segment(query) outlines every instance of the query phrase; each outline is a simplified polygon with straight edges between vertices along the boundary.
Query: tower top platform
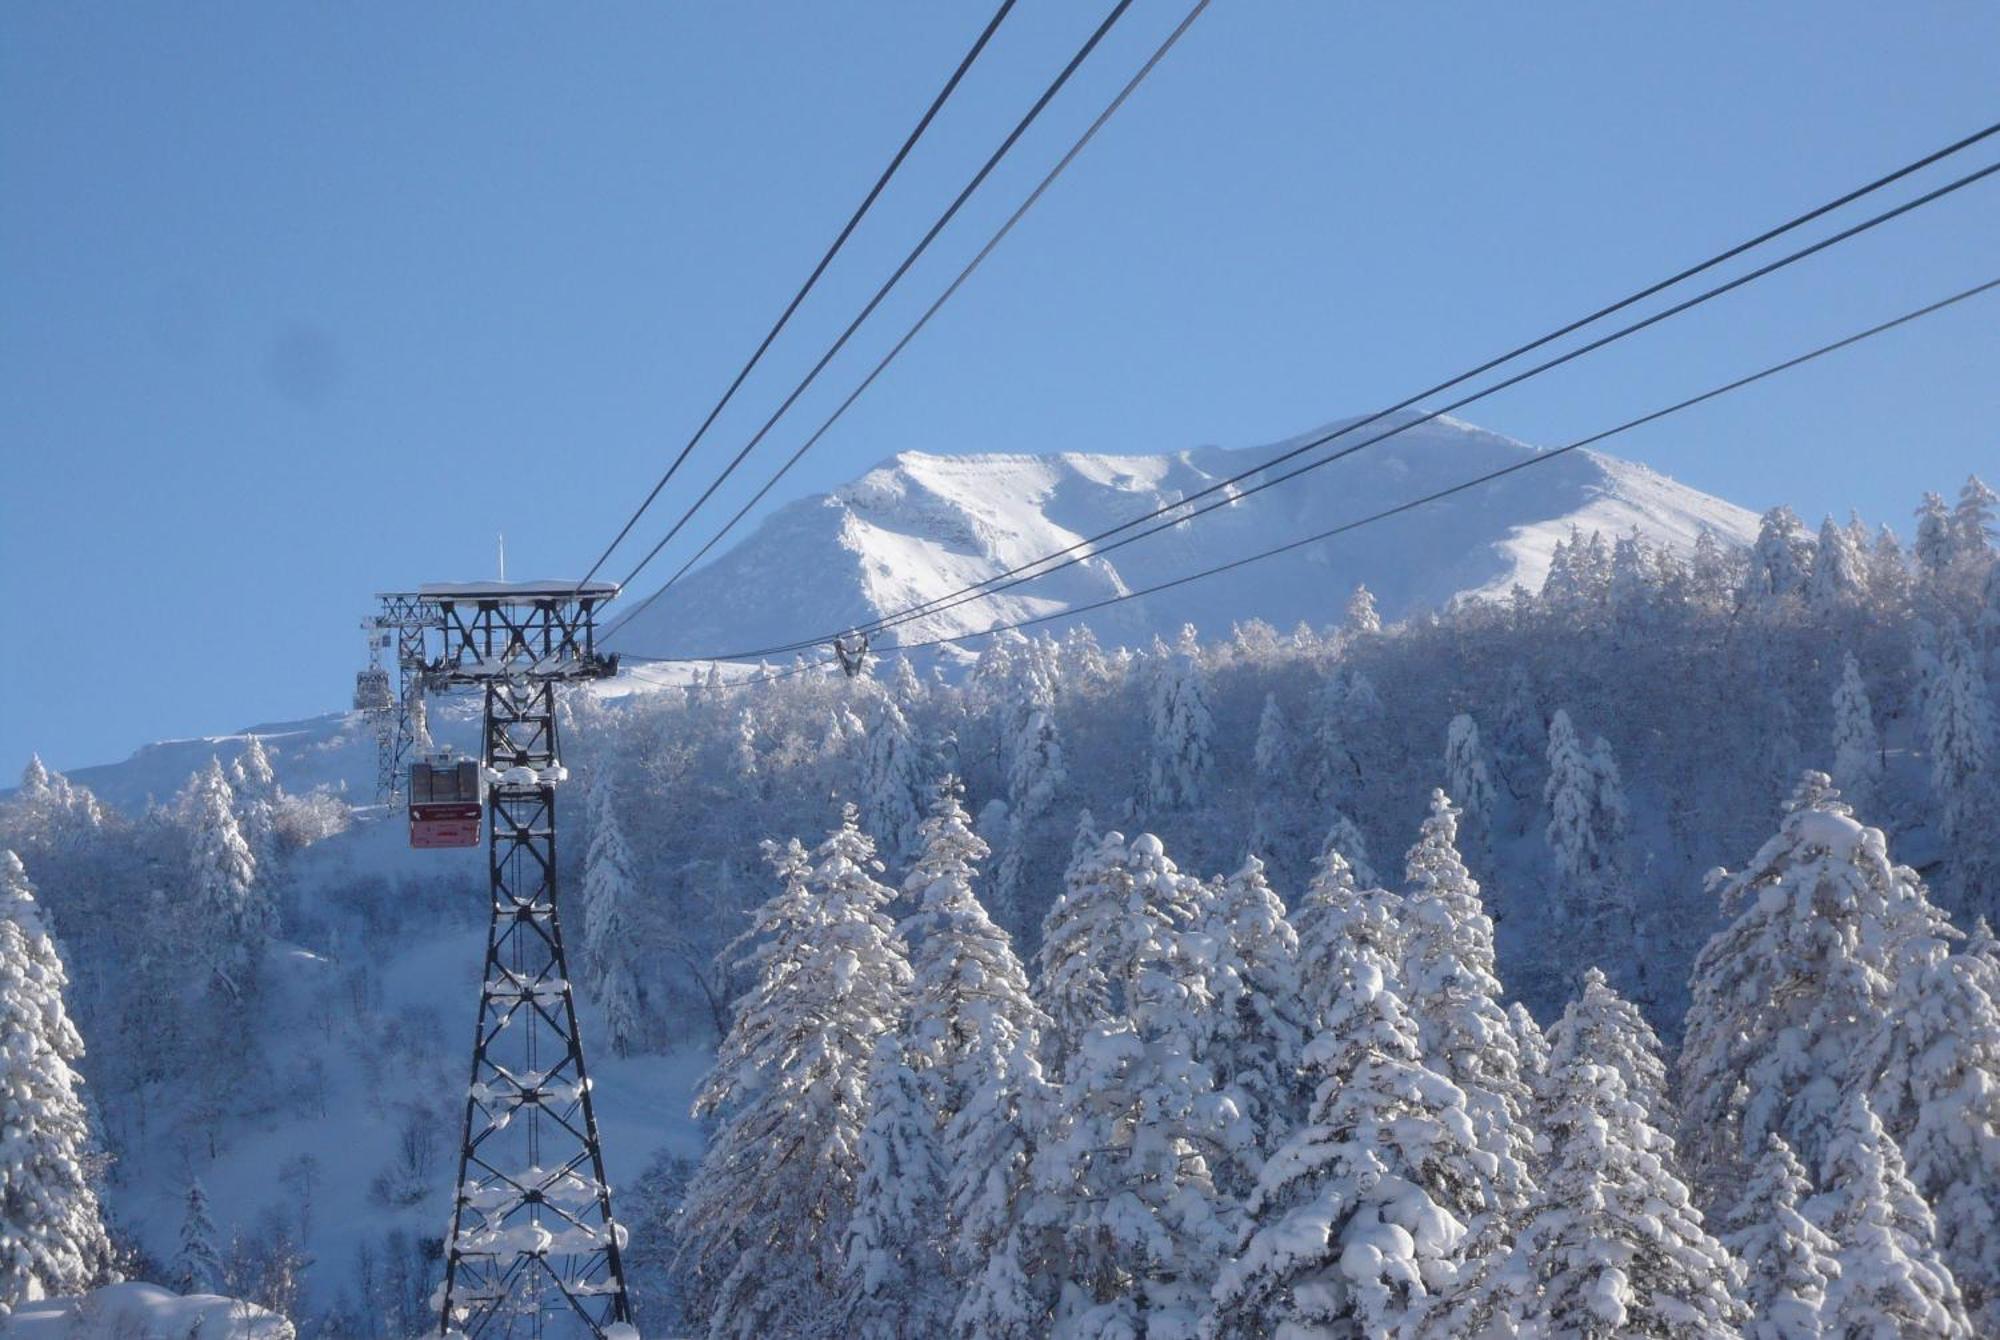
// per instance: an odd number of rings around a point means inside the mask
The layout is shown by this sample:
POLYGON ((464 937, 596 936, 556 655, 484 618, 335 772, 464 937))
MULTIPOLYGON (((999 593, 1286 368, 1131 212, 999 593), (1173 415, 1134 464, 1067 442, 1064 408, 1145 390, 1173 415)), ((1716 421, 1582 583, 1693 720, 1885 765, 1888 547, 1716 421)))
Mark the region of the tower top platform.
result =
POLYGON ((529 581, 485 581, 430 583, 422 585, 413 593, 385 593, 385 597, 414 595, 426 601, 491 601, 510 604, 528 604, 551 599, 584 599, 603 601, 615 597, 621 589, 617 583, 594 581, 580 584, 574 580, 542 579, 529 581))

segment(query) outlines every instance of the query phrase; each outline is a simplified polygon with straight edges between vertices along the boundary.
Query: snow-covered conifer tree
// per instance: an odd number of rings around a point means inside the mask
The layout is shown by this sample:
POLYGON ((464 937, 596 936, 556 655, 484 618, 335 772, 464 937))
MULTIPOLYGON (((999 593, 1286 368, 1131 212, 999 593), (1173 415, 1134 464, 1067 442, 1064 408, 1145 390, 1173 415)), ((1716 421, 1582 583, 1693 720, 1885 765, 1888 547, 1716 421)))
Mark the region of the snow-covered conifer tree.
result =
POLYGON ((1813 554, 1812 566, 1805 584, 1805 597, 1810 608, 1823 616, 1858 604, 1866 598, 1868 583, 1864 556, 1847 529, 1837 525, 1830 516, 1824 519, 1813 554))
POLYGON ((1590 766, 1596 782, 1596 820, 1599 838, 1598 847, 1604 864, 1616 865, 1615 853, 1629 835, 1630 817, 1622 776, 1609 741, 1600 734, 1593 741, 1590 753, 1590 766))
POLYGON ((1079 827, 1077 850, 1064 876, 1064 886, 1043 921, 1038 970, 1033 982, 1034 999, 1050 1023, 1045 1036, 1046 1056, 1055 1075, 1062 1075, 1065 1059, 1079 1047, 1085 1031, 1094 1023, 1123 1011, 1123 978, 1138 948, 1126 942, 1133 928, 1127 918, 1131 881, 1123 833, 1089 834, 1079 827))
POLYGON ((251 734, 231 769, 231 779, 240 796, 244 795, 269 799, 278 791, 276 775, 260 736, 251 734))
MULTIPOLYGON (((930 1109, 938 1121, 946 1180, 948 1263, 955 1278, 980 1280, 976 1307, 1026 1315, 1032 1306, 1003 1286, 1011 1282, 988 1268, 996 1253, 1006 1253, 1026 1182, 1032 1108, 1044 1087, 1037 1053, 1046 1021, 1030 997, 1026 975, 1005 932, 992 922, 972 891, 978 863, 988 851, 972 830, 957 779, 946 778, 922 827, 922 850, 903 887, 917 908, 902 928, 914 969, 909 1030, 911 1058, 930 1109)), ((998 1314, 976 1313, 980 1324, 999 1324, 998 1314)))
POLYGON ((221 1286, 223 1273, 221 1259, 215 1243, 215 1228, 208 1206, 207 1195, 199 1178, 190 1180, 186 1192, 177 1248, 172 1267, 173 1282, 182 1294, 213 1293, 221 1286))
MULTIPOLYGON (((1521 1073, 1535 1100, 1535 1113, 1539 1113, 1539 1095, 1551 1067, 1551 1049, 1549 1040, 1536 1019, 1523 1003, 1516 1001, 1507 1007, 1508 1018, 1521 1058, 1521 1073)), ((1531 1127, 1538 1124, 1538 1115, 1530 1123, 1531 1127)))
POLYGON ((1992 811, 1994 714, 1981 668, 1962 629, 1955 624, 1944 631, 1939 644, 1939 672, 1934 690, 1927 698, 1926 726, 1931 758, 1931 784, 1940 806, 1940 828, 1947 839, 1971 838, 1974 817, 1986 818, 1992 811))
POLYGON ((1004 931, 990 920, 972 892, 977 863, 988 850, 971 829, 956 779, 947 777, 922 829, 922 851, 904 886, 918 908, 904 926, 914 967, 910 1031, 912 1055, 928 1105, 938 1118, 945 1173, 947 1266, 952 1277, 966 1282, 958 1323, 961 1333, 1000 1337, 1037 1335, 1046 1304, 1024 1267, 1017 1223, 1025 1201, 1032 1128, 1045 1089, 1038 1054, 1045 1020, 1031 998, 1025 973, 1004 931))
POLYGON ((1415 1026, 1394 989, 1393 967, 1367 944, 1350 944, 1333 1006, 1303 1058, 1317 1091, 1308 1119, 1269 1160, 1246 1206, 1250 1222, 1240 1249, 1222 1269, 1214 1289, 1210 1333, 1218 1337, 1397 1335, 1456 1279, 1467 1222, 1483 1210, 1488 1157, 1480 1147, 1460 1089, 1422 1063, 1415 1026))
MULTIPOLYGON (((1514 1242, 1512 1268, 1526 1283, 1514 1287, 1525 1306, 1521 1335, 1601 1340, 1633 1336, 1734 1338, 1745 1312, 1733 1293, 1737 1269, 1727 1250, 1708 1233, 1686 1187, 1673 1172, 1672 1141, 1648 1122, 1617 1069, 1573 1049, 1552 1062, 1542 1126, 1549 1153, 1546 1171, 1514 1242)), ((1586 1027, 1572 1017, 1584 1007, 1575 1001, 1559 1030, 1574 1036, 1586 1027)))
POLYGON ((1704 526, 1696 539, 1690 565, 1691 593, 1699 606, 1712 610, 1718 610, 1727 607, 1732 595, 1731 561, 1711 530, 1704 526))
POLYGON ((1096 999, 1108 1010, 1087 1023, 1065 1062, 1062 1089, 1050 1108, 1033 1161, 1034 1197, 1025 1225, 1060 1240, 1061 1287, 1052 1333, 1058 1337, 1133 1333, 1191 1336, 1216 1262, 1233 1232, 1204 1150, 1243 1151, 1231 1143, 1232 1104, 1214 1094, 1212 1076, 1197 1054, 1202 1019, 1216 1007, 1205 938, 1188 933, 1201 908, 1192 880, 1176 871, 1157 838, 1141 833, 1120 856, 1103 850, 1091 877, 1096 886, 1080 902, 1115 905, 1117 917, 1097 916, 1103 939, 1044 939, 1044 971, 1071 984, 1057 997, 1069 1008, 1096 999), (1067 944, 1067 954, 1097 953, 1100 982, 1080 991, 1077 966, 1052 957, 1051 944, 1067 944))
POLYGON ((1903 947, 1902 966, 1866 1061, 1873 1075, 1871 1106, 1901 1150, 1911 1182, 1936 1211, 1938 1250, 1960 1284, 1968 1311, 1984 1333, 2000 1333, 2000 1007, 1992 992, 2000 986, 2000 971, 1979 951, 1952 953, 1946 941, 1933 933, 1909 936, 1903 947))
POLYGON ((1261 789, 1275 791, 1293 785, 1297 779, 1293 774, 1297 748, 1290 725, 1274 693, 1267 693, 1261 710, 1253 757, 1257 776, 1261 789))
POLYGON ((898 705, 907 711, 911 706, 923 700, 927 695, 925 688, 907 656, 897 656, 892 674, 890 692, 898 705))
POLYGON ((1026 930, 1026 915, 1021 891, 1035 824, 1050 812, 1068 774, 1054 715, 1048 707, 1021 704, 1014 713, 1014 733, 1007 747, 1009 824, 992 900, 996 914, 1008 927, 1026 930))
POLYGON ((696 1112, 718 1114, 722 1121, 687 1193, 682 1259, 713 1340, 787 1333, 805 1318, 835 1316, 866 1115, 868 1063, 885 1022, 901 1019, 911 972, 884 909, 894 892, 872 878, 879 865, 853 805, 847 805, 839 828, 808 857, 797 843, 767 849, 783 887, 758 913, 754 928, 761 941, 748 960, 757 973, 698 1098, 696 1112))
POLYGON ((1219 959, 1213 1025, 1204 1051, 1220 1090, 1232 1096, 1243 1115, 1255 1127, 1254 1146, 1261 1160, 1299 1117, 1302 1104, 1296 1078, 1299 1056, 1307 1037, 1298 962, 1298 938, 1282 901, 1265 878, 1263 862, 1251 855, 1234 875, 1219 884, 1207 909, 1204 928, 1219 959))
POLYGON ((59 953, 43 926, 26 873, 13 851, 0 851, 0 1156, 0 1313, 26 1299, 80 1292, 105 1268, 111 1253, 88 1169, 91 1153, 90 1122, 75 1065, 82 1057, 82 1043, 69 1018, 63 994, 67 981, 59 953))
POLYGON ((636 895, 634 862, 615 811, 610 774, 601 772, 588 790, 589 841, 586 851, 583 881, 583 957, 590 993, 604 1010, 613 1048, 621 1056, 626 1056, 643 1031, 644 1011, 633 956, 633 905, 636 895))
POLYGON ((1358 584, 1351 593, 1345 608, 1345 620, 1343 631, 1350 635, 1371 635, 1381 632, 1382 626, 1373 594, 1364 584, 1358 584))
POLYGON ((1212 767, 1212 721, 1199 664, 1191 655, 1175 654, 1161 670, 1151 710, 1152 746, 1146 801, 1153 810, 1193 809, 1202 804, 1212 767))
POLYGON ((1865 811, 1871 803, 1882 772, 1881 746, 1864 680, 1857 660, 1850 651, 1844 657, 1841 679, 1833 698, 1833 781, 1852 806, 1865 811))
POLYGON ((1745 1340, 1817 1340, 1831 1333, 1824 1309, 1828 1287, 1839 1276, 1838 1245, 1800 1210, 1801 1204, 1811 1193, 1811 1183, 1790 1149, 1779 1136, 1772 1134, 1725 1222, 1725 1243, 1743 1270, 1742 1298, 1751 1317, 1744 1329, 1745 1340))
POLYGON ((1912 585, 1912 575, 1900 541, 1892 528, 1884 524, 1877 532, 1876 537, 1868 552, 1867 563, 1871 601, 1877 609, 1900 609, 1907 603, 1912 585))
POLYGON ((1247 848, 1253 853, 1292 852, 1296 846, 1296 817, 1299 812, 1292 795, 1298 785, 1297 768, 1300 750, 1291 725, 1274 692, 1265 694, 1253 750, 1257 802, 1247 848))
POLYGON ((1336 808, 1332 812, 1326 836, 1321 846, 1321 862, 1330 852, 1341 856, 1352 873, 1357 884, 1363 887, 1372 887, 1380 882, 1370 862, 1365 837, 1355 823, 1344 813, 1336 808))
POLYGON ((2000 495, 1975 475, 1971 475, 1962 487, 1951 517, 1951 532, 1955 554, 1961 560, 1982 558, 1993 552, 1995 539, 1995 511, 2000 502, 2000 495))
POLYGON ((867 828, 875 837, 884 855, 896 861, 912 852, 922 816, 919 798, 921 788, 922 750, 905 716, 891 696, 879 697, 867 735, 867 754, 861 791, 867 828))
POLYGON ((1845 1098, 1827 1145, 1820 1177, 1821 1193, 1807 1202, 1807 1212, 1837 1244, 1839 1276, 1829 1284, 1824 1312, 1826 1334, 1839 1337, 1922 1336, 1950 1340, 1973 1336, 1955 1280, 1935 1250, 1935 1222, 1931 1211, 1907 1178, 1900 1152, 1860 1093, 1845 1098))
POLYGON ((1468 827, 1482 838, 1490 834, 1496 796, 1487 765, 1484 748, 1477 725, 1470 714, 1460 713, 1452 718, 1447 731, 1445 766, 1447 790, 1458 802, 1468 827))
POLYGON ((207 768, 192 779, 184 800, 190 865, 186 927, 195 953, 228 989, 236 991, 257 947, 274 927, 274 910, 266 893, 258 887, 256 862, 235 815, 234 796, 218 760, 212 758, 207 768))
POLYGON ((1302 994, 1302 1020, 1314 1033, 1341 990, 1357 944, 1363 946, 1393 968, 1401 962, 1404 942, 1402 896, 1379 888, 1360 889, 1352 868, 1339 851, 1330 849, 1319 860, 1314 874, 1292 917, 1298 940, 1297 961, 1302 994))
POLYGON ((1594 966, 1584 973, 1583 991, 1548 1034, 1551 1070, 1580 1059, 1615 1068, 1624 1082, 1627 1096, 1641 1107, 1650 1125, 1666 1133, 1676 1129, 1678 1118, 1669 1096, 1668 1077, 1660 1040, 1637 1007, 1616 992, 1600 969, 1594 966))
POLYGON ((1921 571, 1926 577, 1937 578, 1949 567, 1957 551, 1951 516, 1941 496, 1934 492, 1926 492, 1916 512, 1917 526, 1913 548, 1921 571))
POLYGON ((1803 593, 1814 559, 1815 543, 1789 507, 1779 506, 1766 512, 1761 519, 1759 535, 1749 554, 1749 567, 1742 596, 1744 603, 1753 606, 1768 606, 1803 593))
MULTIPOLYGON (((1592 879, 1603 861, 1596 824, 1598 788, 1598 777, 1565 709, 1557 709, 1549 723, 1547 761, 1550 772, 1543 797, 1552 815, 1545 834, 1563 884, 1572 890, 1592 879)), ((1560 920, 1574 920, 1579 912, 1573 896, 1557 898, 1555 906, 1560 920)))
POLYGON ((904 1055, 901 1034, 892 1026, 879 1038, 869 1069, 866 1123, 862 1126, 858 1176, 843 1256, 846 1273, 845 1314, 841 1334, 860 1340, 922 1340, 946 1334, 954 1302, 938 1232, 943 1215, 943 1168, 937 1144, 937 1126, 904 1055))
POLYGON ((1613 547, 1607 596, 1614 620, 1621 629, 1634 629, 1642 626, 1653 594, 1654 567, 1650 562, 1645 544, 1635 529, 1632 533, 1618 538, 1613 547))
POLYGON ((1529 1194, 1533 1133, 1528 1124, 1532 1103, 1516 1039, 1499 999, 1492 925, 1483 908, 1478 885, 1466 869, 1456 848, 1457 814, 1444 792, 1433 790, 1430 811, 1406 860, 1406 937, 1401 974, 1425 1062, 1462 1090, 1478 1143, 1493 1159, 1482 1183, 1486 1207, 1503 1212, 1520 1208, 1529 1194))
POLYGON ((1712 937, 1697 959, 1679 1064, 1685 1156, 1705 1187, 1740 1185, 1741 1174, 1775 1131, 1809 1163, 1820 1161, 1843 1096, 1866 1085, 1860 1070, 1898 969, 1893 955, 1911 917, 1915 874, 1890 862, 1883 833, 1856 823, 1824 774, 1808 773, 1795 807, 1743 872, 1715 877, 1731 923, 1712 937))

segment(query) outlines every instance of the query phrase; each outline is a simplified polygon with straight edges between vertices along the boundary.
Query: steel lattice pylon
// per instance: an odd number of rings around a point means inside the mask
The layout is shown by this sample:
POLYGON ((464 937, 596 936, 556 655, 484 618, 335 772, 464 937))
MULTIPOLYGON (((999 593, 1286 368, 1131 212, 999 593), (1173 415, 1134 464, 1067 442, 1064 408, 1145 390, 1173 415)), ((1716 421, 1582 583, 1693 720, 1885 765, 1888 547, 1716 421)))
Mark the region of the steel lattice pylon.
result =
POLYGON ((439 1311, 439 1334, 489 1339, 551 1336, 634 1337, 622 1263, 623 1233, 613 1215, 559 918, 555 791, 564 778, 556 719, 559 684, 611 674, 616 662, 594 652, 593 609, 617 591, 611 584, 481 584, 462 588, 424 587, 420 597, 436 611, 425 631, 442 637, 442 651, 427 659, 421 640, 411 661, 432 684, 478 686, 485 694, 483 759, 489 856, 490 922, 439 1311))
POLYGON ((401 793, 404 768, 413 743, 412 703, 424 689, 425 633, 440 626, 441 614, 436 602, 415 594, 395 593, 380 595, 381 607, 363 626, 371 632, 371 665, 376 645, 386 646, 388 635, 394 633, 399 681, 392 716, 385 714, 378 723, 378 803, 393 805, 401 793))

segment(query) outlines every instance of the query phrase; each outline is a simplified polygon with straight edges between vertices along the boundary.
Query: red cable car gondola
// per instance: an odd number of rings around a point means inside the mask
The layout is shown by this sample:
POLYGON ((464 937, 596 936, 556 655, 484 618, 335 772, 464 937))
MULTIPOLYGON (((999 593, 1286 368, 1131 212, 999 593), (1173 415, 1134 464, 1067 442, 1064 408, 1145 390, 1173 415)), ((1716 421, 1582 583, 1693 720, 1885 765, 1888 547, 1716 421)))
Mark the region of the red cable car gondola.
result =
POLYGON ((484 789, 478 761, 438 756, 411 764, 409 783, 410 846, 420 849, 471 847, 480 843, 484 789))

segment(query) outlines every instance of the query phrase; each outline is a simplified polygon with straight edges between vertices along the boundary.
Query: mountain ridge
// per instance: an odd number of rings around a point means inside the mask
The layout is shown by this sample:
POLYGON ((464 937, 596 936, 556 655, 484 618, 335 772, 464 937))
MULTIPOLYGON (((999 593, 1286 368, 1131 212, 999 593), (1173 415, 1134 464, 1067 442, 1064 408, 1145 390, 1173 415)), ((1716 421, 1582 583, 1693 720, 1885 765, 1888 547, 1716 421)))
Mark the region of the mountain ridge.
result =
MULTIPOLYGON (((844 485, 780 507, 723 554, 683 579, 672 594, 615 622, 606 642, 621 650, 655 656, 710 656, 861 624, 977 583, 1243 473, 1252 487, 1284 452, 1359 424, 1347 419, 1277 443, 1245 448, 1200 446, 1156 453, 895 453, 844 485)), ((1387 618, 1541 581, 1555 542, 1571 527, 1641 536, 1685 553, 1705 528, 1729 546, 1754 538, 1755 515, 1632 461, 1584 450, 1416 511, 1175 592, 1158 602, 1136 601, 1078 616, 1104 641, 1140 641, 1189 621, 1214 630, 1251 617, 1282 626, 1335 621, 1354 584, 1369 585, 1387 618)), ((911 623, 911 639, 974 634, 996 624, 1055 614, 1220 563, 1405 501, 1545 450, 1460 420, 1405 413, 1382 422, 1402 430, 1352 457, 1026 584, 911 623)))

